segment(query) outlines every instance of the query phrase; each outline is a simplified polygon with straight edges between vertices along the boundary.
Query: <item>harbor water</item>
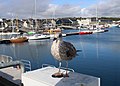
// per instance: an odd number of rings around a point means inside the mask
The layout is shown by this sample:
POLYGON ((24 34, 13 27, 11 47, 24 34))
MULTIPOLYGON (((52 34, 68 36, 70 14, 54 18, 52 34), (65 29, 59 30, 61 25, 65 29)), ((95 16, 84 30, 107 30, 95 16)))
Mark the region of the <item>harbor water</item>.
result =
MULTIPOLYGON (((100 33, 87 35, 78 35, 68 36, 63 38, 64 40, 70 42, 75 46, 77 50, 81 50, 81 52, 78 52, 76 57, 70 61, 68 66, 73 69, 77 72, 94 76, 102 78, 101 79, 101 86, 119 86, 120 84, 120 28, 108 28, 109 31, 104 33, 100 33)), ((14 60, 18 60, 25 59, 30 61, 32 66, 32 70, 34 70, 40 68, 41 68, 42 64, 50 64, 55 66, 58 67, 58 61, 52 57, 50 50, 51 49, 52 39, 48 39, 46 40, 36 41, 32 41, 24 43, 16 44, 0 44, 0 54, 4 54, 7 55, 12 56, 14 60)), ((78 30, 66 30, 63 32, 71 32, 76 31, 78 30)), ((62 65, 64 68, 66 64, 63 60, 62 65)))

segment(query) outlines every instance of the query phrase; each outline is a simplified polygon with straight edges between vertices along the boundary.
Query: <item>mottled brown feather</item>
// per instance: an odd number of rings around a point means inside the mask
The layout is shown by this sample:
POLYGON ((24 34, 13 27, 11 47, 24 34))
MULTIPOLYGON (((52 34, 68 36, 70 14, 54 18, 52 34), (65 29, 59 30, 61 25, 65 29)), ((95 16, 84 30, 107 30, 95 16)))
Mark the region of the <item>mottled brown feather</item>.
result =
POLYGON ((54 57, 56 59, 60 61, 65 60, 70 60, 76 56, 76 49, 75 48, 71 43, 63 41, 58 39, 58 40, 53 41, 53 43, 51 49, 51 53, 54 57))
POLYGON ((76 56, 76 49, 75 48, 71 43, 63 41, 63 43, 62 41, 59 47, 59 49, 60 57, 64 60, 70 60, 76 56), (63 56, 63 54, 64 54, 64 55, 63 56))

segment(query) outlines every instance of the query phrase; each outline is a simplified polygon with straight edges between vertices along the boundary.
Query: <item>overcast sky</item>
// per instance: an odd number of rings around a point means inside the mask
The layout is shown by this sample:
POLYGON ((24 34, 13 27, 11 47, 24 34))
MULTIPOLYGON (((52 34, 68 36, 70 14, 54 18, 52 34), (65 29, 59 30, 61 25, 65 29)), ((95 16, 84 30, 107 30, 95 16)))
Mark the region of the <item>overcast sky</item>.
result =
POLYGON ((29 17, 36 18, 49 18, 66 17, 81 17, 79 16, 86 17, 90 17, 95 16, 102 17, 100 16, 115 17, 120 17, 120 4, 119 6, 120 0, 0 0, 0 17, 11 18, 17 18, 15 17, 22 18, 31 18, 29 17), (35 3, 36 1, 36 5, 35 3))

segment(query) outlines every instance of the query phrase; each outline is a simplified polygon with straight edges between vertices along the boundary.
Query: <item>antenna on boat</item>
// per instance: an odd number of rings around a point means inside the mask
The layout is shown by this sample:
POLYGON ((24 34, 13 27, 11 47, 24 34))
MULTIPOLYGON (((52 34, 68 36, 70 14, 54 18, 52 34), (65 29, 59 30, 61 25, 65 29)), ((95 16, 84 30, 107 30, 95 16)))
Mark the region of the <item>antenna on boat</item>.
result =
POLYGON ((98 6, 96 4, 96 26, 98 23, 98 6))
POLYGON ((17 28, 16 26, 17 32, 19 31, 18 26, 19 25, 18 22, 18 15, 16 18, 16 24, 17 28))
POLYGON ((38 25, 37 22, 38 24, 36 14, 37 13, 37 9, 36 4, 37 6, 37 0, 33 0, 35 1, 34 4, 34 9, 35 15, 34 13, 35 25, 35 31, 37 32, 38 25))

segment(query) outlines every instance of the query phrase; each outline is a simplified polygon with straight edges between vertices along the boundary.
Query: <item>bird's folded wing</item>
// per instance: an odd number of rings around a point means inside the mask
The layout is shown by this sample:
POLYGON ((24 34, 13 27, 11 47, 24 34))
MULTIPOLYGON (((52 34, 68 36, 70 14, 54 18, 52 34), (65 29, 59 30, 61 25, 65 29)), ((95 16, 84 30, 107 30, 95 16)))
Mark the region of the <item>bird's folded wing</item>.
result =
POLYGON ((75 57, 76 53, 76 49, 75 48, 71 43, 63 41, 60 45, 60 51, 61 53, 65 53, 67 56, 68 57, 75 57))

